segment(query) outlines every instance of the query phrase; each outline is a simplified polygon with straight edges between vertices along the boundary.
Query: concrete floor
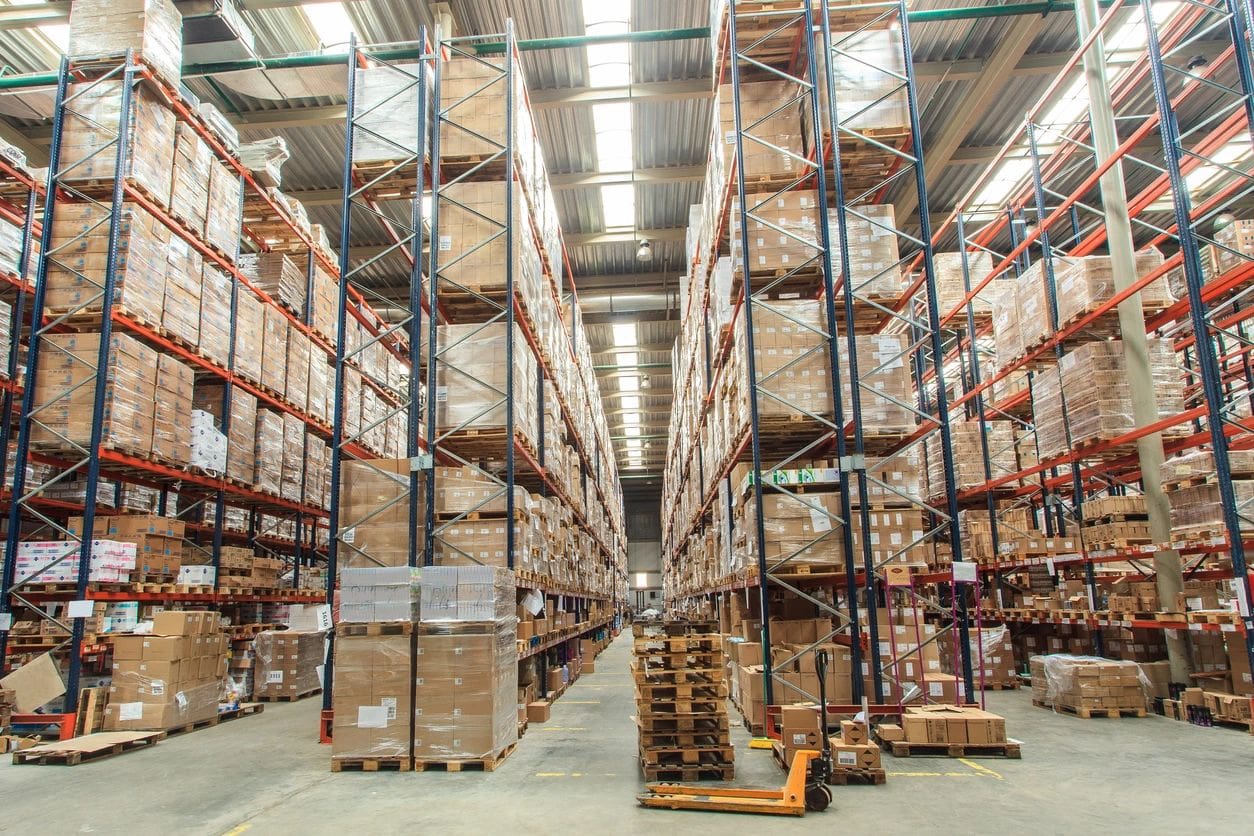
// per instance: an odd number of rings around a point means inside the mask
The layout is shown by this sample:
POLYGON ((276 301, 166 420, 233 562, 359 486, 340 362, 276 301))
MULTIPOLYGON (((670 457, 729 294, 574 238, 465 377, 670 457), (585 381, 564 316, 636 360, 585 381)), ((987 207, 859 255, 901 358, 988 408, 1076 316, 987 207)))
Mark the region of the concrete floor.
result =
MULTIPOLYGON (((627 669, 631 643, 629 635, 616 641, 597 662, 598 671, 583 678, 554 706, 549 724, 532 726, 514 754, 494 773, 329 773, 329 751, 316 742, 317 699, 268 705, 263 714, 164 741, 156 747, 96 763, 67 767, 0 764, 0 833, 81 833, 310 834, 358 828, 371 834, 410 833, 429 825, 445 833, 551 833, 568 829, 607 833, 649 833, 667 827, 712 834, 753 826, 758 832, 851 830, 855 832, 961 831, 972 833, 1250 833, 1254 814, 1254 737, 1231 729, 1202 729, 1163 719, 1082 720, 1032 707, 1027 691, 991 693, 988 707, 1007 716, 1012 736, 1023 741, 1023 760, 894 759, 886 755, 887 785, 833 787, 834 807, 800 820, 641 809, 634 800, 642 785, 636 763, 632 684, 627 669)), ((769 752, 749 750, 744 729, 736 728, 738 784, 779 785, 783 779, 769 752)))

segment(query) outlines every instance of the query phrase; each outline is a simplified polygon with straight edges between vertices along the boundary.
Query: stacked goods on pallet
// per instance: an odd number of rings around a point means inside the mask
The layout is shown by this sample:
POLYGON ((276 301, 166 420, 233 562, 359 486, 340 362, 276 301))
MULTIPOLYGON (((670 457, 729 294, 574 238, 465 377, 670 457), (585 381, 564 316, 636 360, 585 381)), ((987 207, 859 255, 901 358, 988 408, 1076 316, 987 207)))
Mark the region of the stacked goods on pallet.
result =
MULTIPOLYGON (((1005 719, 993 713, 969 706, 932 705, 908 707, 902 717, 899 742, 917 745, 926 753, 931 746, 946 747, 950 753, 960 754, 964 747, 1006 747, 1009 742, 1006 733, 1005 719)), ((910 754, 909 747, 893 746, 894 754, 910 754)), ((882 741, 896 742, 885 736, 881 726, 878 736, 882 741)))
POLYGON ((440 325, 438 335, 438 349, 444 361, 441 365, 436 396, 437 426, 442 434, 462 430, 477 431, 494 429, 505 430, 507 381, 510 368, 506 361, 507 352, 512 350, 514 389, 514 430, 533 443, 536 436, 536 360, 517 323, 508 337, 513 346, 508 346, 505 325, 499 324, 440 325))
MULTIPOLYGON (((974 290, 993 269, 992 255, 983 251, 969 252, 965 256, 966 272, 964 276, 964 258, 961 252, 942 252, 934 254, 933 264, 939 315, 944 316, 958 308, 958 313, 953 322, 956 327, 965 328, 967 313, 966 306, 962 304, 968 293, 968 288, 974 290)), ((986 322, 992 319, 993 311, 993 302, 1009 284, 999 278, 992 282, 970 300, 972 312, 977 322, 986 322)))
MULTIPOLYGON (((986 445, 989 464, 989 477, 996 479, 1015 473, 1019 469, 1015 451, 1012 422, 1006 421, 986 421, 982 433, 980 422, 952 422, 950 428, 953 456, 955 487, 961 491, 983 485, 987 481, 984 462, 986 445)), ((933 433, 925 440, 926 457, 928 462, 927 478, 928 496, 933 497, 944 496, 946 490, 944 465, 939 434, 933 433)), ((1003 487, 1015 487, 1012 481, 1003 487)))
MULTIPOLYGON (((1116 292, 1112 263, 1109 256, 1090 256, 1079 259, 1055 273, 1059 322, 1062 328, 1078 321, 1104 302, 1113 298, 1116 292)), ((1157 312, 1171 305, 1174 300, 1166 275, 1160 275, 1138 291, 1142 309, 1146 313, 1157 312)), ((1139 279, 1158 269, 1164 261, 1162 254, 1153 248, 1136 254, 1135 261, 1135 278, 1139 279)), ((1118 309, 1112 309, 1086 325, 1086 329, 1103 328, 1117 331, 1118 309)))
POLYGON ((154 616, 151 635, 120 635, 113 639, 113 681, 109 688, 109 702, 105 709, 105 731, 176 729, 216 718, 226 670, 227 636, 221 632, 218 613, 206 611, 163 611, 154 616))
POLYGON ((1034 704, 1063 710, 1085 718, 1096 716, 1145 716, 1146 694, 1150 684, 1137 663, 1065 654, 1054 654, 1031 658, 1034 704))
POLYGON ((641 768, 647 780, 730 780, 734 775, 734 749, 730 744, 726 700, 728 692, 724 675, 723 641, 713 622, 671 622, 663 624, 633 624, 634 654, 631 668, 635 683, 641 768))
MULTIPOLYGON (((179 575, 184 554, 185 523, 181 520, 154 515, 94 516, 93 537, 136 544, 136 560, 133 580, 140 581, 156 576, 174 576, 179 575)), ((73 516, 68 519, 66 527, 70 535, 83 536, 83 517, 73 516)))
MULTIPOLYGON (((1004 626, 970 629, 970 657, 975 668, 973 680, 976 687, 986 689, 1015 689, 1019 685, 1015 665, 1014 648, 1009 629, 1004 626), (973 663, 982 659, 982 667, 973 663)), ((942 672, 950 674, 961 674, 956 665, 955 636, 952 632, 946 632, 938 637, 939 657, 942 672)))
MULTIPOLYGON (((829 659, 826 685, 829 702, 846 703, 851 699, 852 660, 849 648, 826 641, 831 633, 830 619, 812 619, 772 619, 770 623, 773 690, 777 702, 817 699, 819 688, 815 658, 815 649, 826 649, 829 659)), ((729 643, 735 674, 732 687, 732 700, 740 711, 746 727, 755 734, 761 733, 765 726, 764 671, 760 621, 746 618, 735 623, 738 641, 729 643)))
POLYGON ((120 56, 128 50, 141 59, 163 80, 176 85, 180 77, 182 58, 182 16, 173 3, 166 0, 76 0, 72 6, 69 24, 68 54, 78 61, 120 56))
MULTIPOLYGON (((74 583, 78 581, 81 565, 81 542, 74 540, 58 541, 27 541, 19 543, 16 551, 14 576, 16 584, 33 583, 74 583)), ((136 544, 101 539, 91 541, 87 581, 105 583, 128 583, 136 565, 136 544)))
MULTIPOLYGON (((965 702, 964 685, 960 678, 942 671, 936 625, 924 622, 918 609, 904 609, 890 614, 882 610, 878 614, 876 625, 880 657, 889 668, 881 679, 880 701, 884 703, 910 702, 939 703, 953 705, 965 702)), ((864 671, 864 693, 875 696, 874 678, 864 671)), ((863 634, 869 636, 868 625, 863 623, 863 634)))
POLYGON ((421 624, 416 638, 413 742, 415 762, 483 761, 489 769, 505 755, 517 739, 516 701, 517 683, 517 655, 514 575, 497 567, 425 567, 422 580, 421 624))
POLYGON ((901 266, 894 210, 891 204, 857 206, 847 218, 848 239, 845 243, 850 259, 847 271, 843 269, 841 244, 843 235, 839 223, 839 211, 828 209, 829 229, 832 237, 829 250, 831 276, 842 276, 856 297, 874 299, 885 302, 895 302, 906 288, 901 266))
MULTIPOLYGON (((1160 472, 1171 505, 1172 535, 1175 540, 1203 539, 1226 534, 1213 454, 1207 450, 1200 450, 1173 457, 1164 462, 1160 472)), ((1234 450, 1229 452, 1231 480, 1238 508, 1247 508, 1254 497, 1254 450, 1234 450)), ((1243 515, 1240 519, 1243 530, 1253 529, 1243 515)))
MULTIPOLYGON (((1081 450, 1087 446, 1111 441, 1136 429, 1122 344, 1118 341, 1085 343, 1064 355, 1056 368, 1039 376, 1033 392, 1034 415, 1040 457, 1049 458, 1064 454, 1070 449, 1081 450)), ((1184 394, 1172 344, 1166 340, 1153 339, 1149 341, 1149 360, 1154 383, 1158 419, 1166 419, 1183 412, 1184 394)), ((1162 430, 1165 438, 1188 434, 1187 424, 1162 430)), ((1129 441, 1125 446, 1130 450, 1135 445, 1129 441)))
POLYGON ((10 725, 12 713, 14 712, 16 700, 16 691, 9 689, 0 688, 0 731, 6 731, 10 725))
POLYGON ((324 631, 263 631, 254 638, 254 673, 253 694, 255 699, 263 701, 278 700, 291 701, 316 693, 322 688, 321 675, 327 652, 327 639, 324 631))

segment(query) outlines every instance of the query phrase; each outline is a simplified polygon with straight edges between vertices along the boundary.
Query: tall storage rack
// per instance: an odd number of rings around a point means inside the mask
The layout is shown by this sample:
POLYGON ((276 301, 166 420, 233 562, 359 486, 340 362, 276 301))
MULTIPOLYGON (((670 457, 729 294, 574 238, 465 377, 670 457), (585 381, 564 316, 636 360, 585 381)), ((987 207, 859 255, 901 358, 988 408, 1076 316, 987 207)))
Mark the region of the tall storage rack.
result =
POLYGON ((909 572, 889 571, 939 541, 961 562, 951 490, 933 500, 885 480, 884 472, 934 456, 943 482, 952 479, 953 455, 947 422, 920 425, 919 419, 947 411, 947 388, 942 386, 894 395, 876 389, 874 375, 894 366, 921 369, 942 351, 930 243, 908 23, 903 4, 731 3, 713 25, 716 82, 729 84, 735 125, 712 142, 726 142, 732 192, 705 205, 716 214, 709 249, 694 256, 688 316, 701 321, 716 303, 710 272, 725 233, 743 268, 733 278, 731 325, 724 333, 704 331, 695 373, 680 363, 683 385, 675 414, 696 413, 672 425, 663 516, 670 604, 678 608, 754 590, 761 613, 765 703, 771 704, 815 697, 772 673, 825 641, 841 641, 850 646, 852 703, 868 697, 875 711, 894 713, 905 695, 901 662, 914 651, 952 633, 963 695, 973 693, 966 609, 974 597, 951 576, 942 595, 914 585, 909 572), (677 579, 692 568, 694 544, 722 516, 714 504, 727 504, 727 534, 712 533, 715 542, 731 542, 735 493, 742 489, 751 504, 754 523, 747 533, 757 565, 698 589, 685 589, 677 579), (743 329, 749 417, 723 453, 683 439, 717 424, 716 393, 736 382, 730 357, 736 330, 743 329), (807 646, 772 663, 770 627, 775 596, 783 591, 801 599, 838 625, 807 646), (907 291, 896 283, 906 258, 860 274, 852 265, 850 246, 855 227, 891 237, 927 265, 922 282, 907 291), (776 385, 815 358, 822 358, 831 414, 794 400, 776 385), (793 328, 810 342, 793 359, 775 364, 753 346, 756 319, 793 328), (773 512, 809 513, 814 528, 807 542, 768 559, 766 528, 773 512), (920 531, 888 549, 872 551, 872 515, 886 507, 921 520, 920 531), (922 235, 901 232, 879 205, 898 182, 918 191, 922 235), (936 634, 904 645, 879 637, 878 624, 904 610, 935 625, 936 634), (755 270, 756 237, 771 235, 803 254, 777 270, 755 270), (770 121, 795 106, 805 127, 803 152, 785 148, 771 134, 770 121), (745 85, 763 80, 781 83, 791 91, 751 117, 744 111, 745 85), (893 96, 902 99, 904 118, 894 130, 875 127, 867 115, 893 96), (851 88, 837 88, 838 65, 856 70, 875 91, 850 104, 851 88), (872 64, 858 48, 870 36, 903 62, 896 70, 872 64), (782 227, 774 208, 789 199, 813 210, 797 228, 782 227), (745 164, 749 155, 764 151, 786 161, 786 174, 764 175, 745 164), (840 553, 844 565, 834 569, 801 566, 808 550, 840 553), (871 404, 895 411, 902 423, 888 428, 872 417, 871 404), (792 307, 796 298, 817 301, 817 316, 807 320, 792 307), (815 477, 806 460, 833 458, 839 467, 815 477), (730 477, 747 460, 752 468, 740 485, 730 477), (868 350, 883 334, 892 351, 868 350), (829 505, 816 490, 836 495, 829 505), (873 692, 864 694, 863 671, 873 692))
MULTIPOLYGON (((1013 425, 1027 445, 1038 446, 1041 387, 1057 376, 1062 353, 1109 336, 1132 338, 1129 325, 1170 348, 1176 366, 1169 385, 1183 381, 1182 396, 1157 404, 1157 418, 1117 432, 1077 439, 1064 411, 1065 451, 1047 450, 1007 461, 985 446, 981 477, 958 486, 962 506, 988 508, 992 548, 980 555, 980 571, 996 594, 984 603, 984 617, 1011 624, 1079 625, 1088 628, 1098 653, 1104 627, 1151 631, 1167 637, 1219 633, 1241 637, 1247 665, 1254 661, 1247 548, 1253 541, 1254 513, 1234 489, 1233 453, 1252 448, 1249 303, 1254 251, 1224 233, 1251 187, 1248 154, 1253 109, 1247 4, 1206 1, 1170 8, 1144 3, 1150 13, 1115 30, 1116 9, 1090 22, 1070 68, 1103 36, 1137 43, 1141 59, 1111 82, 1110 107, 1101 106, 1102 94, 1089 90, 1097 104, 1058 124, 1040 104, 1030 109, 1024 127, 1007 142, 986 177, 1017 147, 1031 160, 1027 185, 1000 208, 974 205, 978 183, 937 233, 937 241, 958 235, 966 293, 941 318, 956 334, 944 363, 968 366, 963 392, 954 400, 988 439, 992 424, 1013 425), (1126 542, 1090 542, 1086 509, 1115 497, 1145 493, 1151 510, 1159 474, 1147 481, 1137 443, 1158 437, 1167 455, 1208 451, 1211 469, 1197 478, 1212 487, 1217 515, 1201 529, 1175 524, 1168 538, 1126 542), (1166 600, 1157 615, 1103 609, 1099 580, 1113 575, 1206 579, 1231 581, 1238 609, 1232 620, 1195 620, 1166 600), (992 344, 993 324, 976 313, 978 302, 1005 296, 1006 279, 1031 266, 1042 278, 1052 330, 1046 337, 1013 353, 992 344), (1129 243, 1162 248, 1167 257, 1137 270, 1106 296, 1060 319, 1060 277, 1073 259, 1120 248, 1119 234, 1129 243), (1007 607, 1000 593, 1024 589, 1051 590, 1069 573, 1080 572, 1089 600, 1086 609, 1056 612, 1007 607), (1021 508, 1048 537, 1071 538, 1043 553, 1024 550, 1021 508), (1128 231, 1107 222, 1116 189, 1127 189, 1128 231), (1120 139, 1100 146, 1094 126, 1121 119, 1120 139), (1162 283, 1169 282, 1178 299, 1162 298, 1162 283)), ((1089 53, 1089 84, 1105 75, 1104 64, 1089 53)), ((1049 89, 1054 94, 1067 79, 1064 73, 1049 89)), ((1172 661, 1173 682, 1180 680, 1177 660, 1172 661)))
MULTIPOLYGON (((297 594, 244 594, 171 588, 157 592, 143 592, 120 585, 105 586, 89 582, 91 541, 83 539, 74 589, 30 588, 14 576, 16 549, 21 538, 71 538, 65 518, 80 514, 85 530, 92 530, 95 516, 111 506, 97 494, 100 478, 160 492, 159 510, 188 518, 193 547, 208 553, 216 571, 224 537, 296 550, 296 543, 261 534, 254 528, 245 534, 224 531, 223 518, 227 504, 246 510, 255 524, 259 512, 302 520, 312 548, 326 511, 312 505, 255 490, 252 486, 156 457, 101 444, 101 430, 110 380, 98 371, 108 363, 110 334, 125 335, 224 386, 223 431, 229 431, 231 390, 241 388, 266 406, 299 420, 305 433, 330 436, 330 425, 286 401, 283 395, 246 380, 234 370, 236 304, 240 294, 248 293, 310 337, 316 351, 329 352, 330 345, 249 281, 236 265, 237 251, 229 252, 197 233, 129 176, 112 176, 126 171, 135 138, 132 132, 136 91, 141 87, 188 126, 213 150, 214 158, 275 213, 283 214, 178 91, 130 53, 113 64, 72 65, 64 59, 59 72, 40 252, 30 312, 30 340, 21 408, 0 605, 6 613, 21 604, 50 619, 41 602, 72 600, 225 603, 311 601, 319 598, 297 594), (229 354, 225 362, 165 333, 161 328, 116 304, 120 280, 120 211, 123 203, 136 206, 231 279, 229 354), (41 363, 59 359, 74 366, 84 378, 72 391, 90 386, 91 439, 71 440, 50 427, 42 416, 50 404, 37 405, 33 386, 41 363), (63 164, 63 141, 68 120, 91 118, 79 110, 83 98, 104 84, 116 85, 119 92, 118 121, 112 125, 92 124, 112 137, 86 158, 63 164), (91 230, 53 249, 53 225, 61 205, 77 206, 99 214, 91 229, 106 228, 109 234, 102 284, 74 266, 68 254, 91 230), (91 290, 82 302, 66 310, 49 311, 46 301, 49 269, 54 267, 77 275, 91 290), (83 332, 100 333, 98 353, 93 362, 59 348, 50 336, 83 332), (84 479, 84 502, 49 497, 49 491, 74 476, 84 479), (94 159, 110 173, 105 177, 86 181, 81 167, 94 159), (35 433, 59 439, 58 444, 31 444, 35 433), (213 516, 201 521, 208 507, 213 516)), ((83 620, 74 619, 69 639, 53 649, 68 649, 69 665, 65 710, 71 720, 77 706, 79 679, 85 659, 103 661, 107 649, 102 645, 84 646, 83 620)), ((309 235, 286 219, 287 232, 315 250, 309 235)), ((0 632, 0 656, 6 650, 8 627, 0 632)), ((266 246, 261 236, 246 230, 261 249, 266 246)), ((68 400, 68 392, 51 401, 68 400)))
MULTIPOLYGON (((564 663, 570 642, 613 623, 615 602, 623 600, 626 549, 616 475, 602 420, 591 423, 595 437, 587 444, 575 415, 595 415, 601 401, 558 372, 559 361, 576 368, 580 347, 590 368, 577 305, 562 310, 559 287, 570 283, 560 235, 540 241, 540 213, 554 211, 535 192, 545 173, 532 126, 518 123, 527 110, 512 21, 503 35, 429 39, 424 29, 419 44, 353 45, 350 51, 348 113, 341 258, 340 350, 336 362, 330 550, 327 601, 333 602, 337 567, 391 565, 397 559, 357 540, 355 528, 383 514, 399 514, 409 522, 405 559, 409 566, 470 565, 484 561, 457 544, 456 528, 473 520, 504 522, 506 560, 520 591, 534 591, 574 612, 580 627, 521 642, 519 657, 564 663), (562 505, 594 547, 586 558, 612 580, 601 590, 551 576, 532 563, 546 548, 532 543, 521 501, 531 490, 562 505), (352 422, 345 410, 354 400, 345 382, 355 374, 364 385, 381 389, 388 383, 365 372, 358 358, 377 347, 403 362, 408 388, 373 421, 352 422), (389 306, 390 324, 351 348, 345 332, 354 314, 353 296, 389 306), (405 468, 386 462, 367 437, 381 421, 403 425, 405 468), (348 496, 348 469, 392 485, 386 497, 373 504, 348 496), (353 265, 349 243, 364 233, 385 236, 391 243, 372 258, 353 265), (575 440, 577 476, 548 459, 547 438, 575 440), (461 477, 489 486, 469 503, 447 504, 440 499, 461 477), (537 269, 522 275, 515 254, 525 246, 545 255, 537 269), (380 275, 406 278, 385 297, 380 275), (538 371, 528 382, 517 371, 529 363, 538 371), (450 67, 460 67, 459 88, 449 84, 450 67), (478 354, 498 342, 504 355, 478 354)), ((333 661, 324 671, 323 741, 332 729, 333 661)))

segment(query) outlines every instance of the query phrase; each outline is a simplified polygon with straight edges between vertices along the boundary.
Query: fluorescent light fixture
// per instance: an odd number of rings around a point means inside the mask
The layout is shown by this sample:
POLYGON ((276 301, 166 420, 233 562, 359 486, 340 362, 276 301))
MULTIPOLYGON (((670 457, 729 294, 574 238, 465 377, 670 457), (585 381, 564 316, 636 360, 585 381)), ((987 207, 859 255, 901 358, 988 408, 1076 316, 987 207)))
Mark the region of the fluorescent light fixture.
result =
POLYGON ((633 450, 638 451, 641 446, 641 439, 637 438, 630 438, 626 440, 626 445, 629 450, 633 450))
POLYGON ((633 425, 640 424, 641 420, 641 414, 637 412, 632 412, 630 413, 625 413, 622 417, 624 425, 633 425))
POLYGON ((621 400, 622 407, 626 409, 639 409, 641 405, 641 400, 639 396, 633 395, 628 396, 623 396, 621 400))
POLYGON ((632 393, 640 391, 640 379, 638 375, 624 375, 619 378, 619 386, 620 392, 626 392, 632 393))
MULTIPOLYGON (((611 44, 596 44, 587 46, 587 57, 589 68, 588 82, 590 87, 603 87, 626 86, 631 83, 630 48, 628 43, 615 43, 611 44)), ((596 34, 602 34, 599 30, 596 34)))
POLYGON ((624 428, 626 435, 630 437, 637 437, 641 435, 641 427, 637 425, 632 425, 624 428))
POLYGON ((309 2, 300 6, 323 47, 347 43, 354 30, 351 20, 342 2, 309 2))
POLYGON ((637 588, 646 588, 648 585, 648 578, 646 572, 637 572, 635 575, 635 584, 637 588))
POLYGON ((617 365, 621 367, 638 365, 639 355, 633 352, 626 352, 624 353, 618 354, 615 361, 617 365))
POLYGON ((637 345, 637 331, 635 323, 614 323, 612 326, 614 343, 615 347, 628 347, 637 345))
POLYGON ((604 225, 607 232, 629 230, 634 228, 636 215, 635 209, 634 188, 632 184, 601 185, 602 209, 604 225))

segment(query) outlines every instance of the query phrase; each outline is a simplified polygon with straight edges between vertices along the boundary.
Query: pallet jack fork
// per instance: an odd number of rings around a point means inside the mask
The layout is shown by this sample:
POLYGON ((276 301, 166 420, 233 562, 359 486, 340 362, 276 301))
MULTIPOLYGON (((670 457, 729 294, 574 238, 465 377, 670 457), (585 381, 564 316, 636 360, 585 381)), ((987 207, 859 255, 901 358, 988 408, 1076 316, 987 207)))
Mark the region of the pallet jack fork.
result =
POLYGON ((826 727, 826 692, 827 652, 819 649, 816 653, 816 670, 820 685, 821 709, 818 713, 822 751, 800 750, 794 755, 785 784, 781 789, 766 789, 700 786, 659 783, 647 783, 648 794, 637 797, 645 807, 775 815, 804 816, 806 811, 823 811, 830 805, 831 797, 827 782, 831 772, 831 750, 826 727))

